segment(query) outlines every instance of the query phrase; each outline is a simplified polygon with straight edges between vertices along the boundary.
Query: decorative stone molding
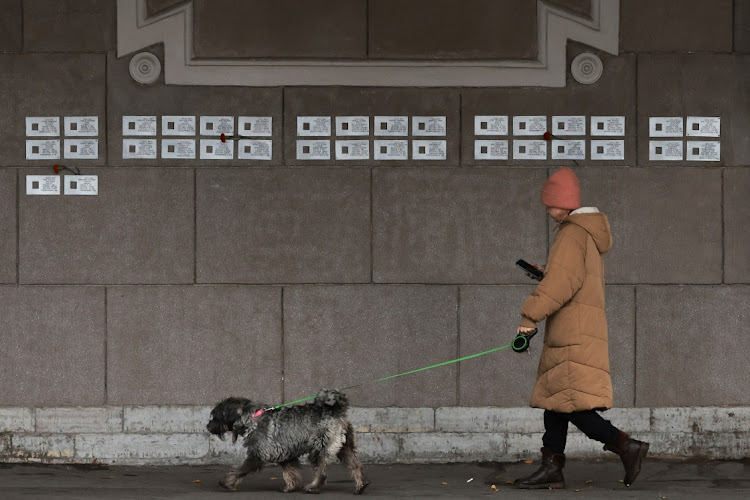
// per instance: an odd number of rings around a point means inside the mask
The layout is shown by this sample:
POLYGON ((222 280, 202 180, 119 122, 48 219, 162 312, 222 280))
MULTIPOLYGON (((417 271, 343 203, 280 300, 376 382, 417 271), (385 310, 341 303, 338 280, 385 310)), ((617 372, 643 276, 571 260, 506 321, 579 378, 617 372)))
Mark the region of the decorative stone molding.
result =
POLYGON ((566 83, 566 42, 573 40, 616 55, 619 49, 619 0, 592 0, 591 20, 537 0, 538 26, 537 32, 539 52, 537 61, 513 60, 495 61, 351 61, 194 59, 192 52, 192 1, 152 18, 147 18, 145 0, 117 0, 118 58, 154 44, 164 43, 165 82, 169 84, 186 85, 282 86, 291 85, 402 86, 432 87, 455 86, 494 87, 532 86, 545 87, 564 87, 566 83))
POLYGON ((585 52, 575 57, 571 64, 571 73, 575 80, 583 84, 591 84, 596 82, 601 77, 603 70, 603 64, 599 57, 591 53, 585 52))
POLYGON ((129 71, 133 79, 137 82, 143 84, 151 84, 157 80, 161 72, 161 64, 157 56, 149 52, 142 52, 133 56, 129 65, 129 71))

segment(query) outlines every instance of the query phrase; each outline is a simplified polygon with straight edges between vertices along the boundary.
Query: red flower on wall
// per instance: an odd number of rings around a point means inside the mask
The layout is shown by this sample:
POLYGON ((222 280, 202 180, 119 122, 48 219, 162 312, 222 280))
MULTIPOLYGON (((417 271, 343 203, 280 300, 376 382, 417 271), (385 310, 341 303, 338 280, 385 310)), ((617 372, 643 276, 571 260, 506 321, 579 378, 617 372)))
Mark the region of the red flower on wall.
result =
POLYGON ((546 141, 550 141, 550 140, 555 138, 555 136, 548 131, 543 134, 543 139, 546 141))
POLYGON ((224 133, 221 133, 220 138, 221 142, 224 143, 226 142, 226 137, 224 133))
POLYGON ((55 163, 54 168, 55 173, 59 173, 60 171, 60 166, 56 164, 55 163))

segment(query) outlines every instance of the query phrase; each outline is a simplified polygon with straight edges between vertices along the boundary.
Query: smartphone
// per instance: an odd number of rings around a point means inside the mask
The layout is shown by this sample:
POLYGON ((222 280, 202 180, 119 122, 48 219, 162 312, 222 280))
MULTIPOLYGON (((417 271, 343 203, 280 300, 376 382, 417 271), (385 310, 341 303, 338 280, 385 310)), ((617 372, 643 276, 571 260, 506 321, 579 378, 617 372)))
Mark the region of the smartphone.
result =
POLYGON ((530 274, 540 280, 544 277, 544 273, 533 266, 524 260, 520 259, 515 264, 526 272, 530 274))

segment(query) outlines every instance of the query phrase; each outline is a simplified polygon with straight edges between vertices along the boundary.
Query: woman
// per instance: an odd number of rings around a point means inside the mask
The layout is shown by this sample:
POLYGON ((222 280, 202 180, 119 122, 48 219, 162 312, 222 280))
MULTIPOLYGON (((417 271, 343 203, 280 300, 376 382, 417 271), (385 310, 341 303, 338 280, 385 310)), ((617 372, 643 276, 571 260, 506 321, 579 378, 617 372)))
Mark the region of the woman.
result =
POLYGON ((619 455, 625 468, 625 485, 630 487, 640 471, 642 459, 646 456, 649 444, 635 440, 619 430, 597 412, 612 407, 612 387, 610 378, 604 293, 605 289, 603 255, 612 247, 612 240, 607 217, 592 207, 582 207, 578 180, 572 170, 564 167, 549 177, 542 190, 541 199, 549 214, 558 224, 558 231, 549 254, 547 266, 538 266, 545 276, 521 308, 522 320, 517 332, 526 334, 534 330, 538 322, 547 319, 543 347, 530 406, 544 409, 545 432, 543 436, 542 465, 534 474, 514 481, 515 487, 527 489, 548 488, 565 488, 562 470, 565 463, 564 449, 569 421, 590 437, 605 444, 604 448, 619 455))

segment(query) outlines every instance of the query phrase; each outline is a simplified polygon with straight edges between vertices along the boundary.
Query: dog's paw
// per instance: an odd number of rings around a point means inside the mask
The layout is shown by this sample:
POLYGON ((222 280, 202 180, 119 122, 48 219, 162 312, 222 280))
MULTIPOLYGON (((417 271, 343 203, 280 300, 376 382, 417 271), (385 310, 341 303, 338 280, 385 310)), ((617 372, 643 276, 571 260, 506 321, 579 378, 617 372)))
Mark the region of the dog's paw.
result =
POLYGON ((219 481, 219 486, 229 491, 237 491, 237 484, 235 483, 229 482, 225 479, 219 481))
POLYGON ((320 493, 320 489, 319 487, 311 486, 307 486, 305 487, 304 488, 304 492, 310 494, 318 494, 320 493))
POLYGON ((354 494, 357 495, 362 494, 367 486, 371 483, 367 481, 362 484, 362 485, 355 487, 354 494))
POLYGON ((289 493, 294 492, 299 490, 299 486, 286 486, 278 491, 285 493, 289 493))

